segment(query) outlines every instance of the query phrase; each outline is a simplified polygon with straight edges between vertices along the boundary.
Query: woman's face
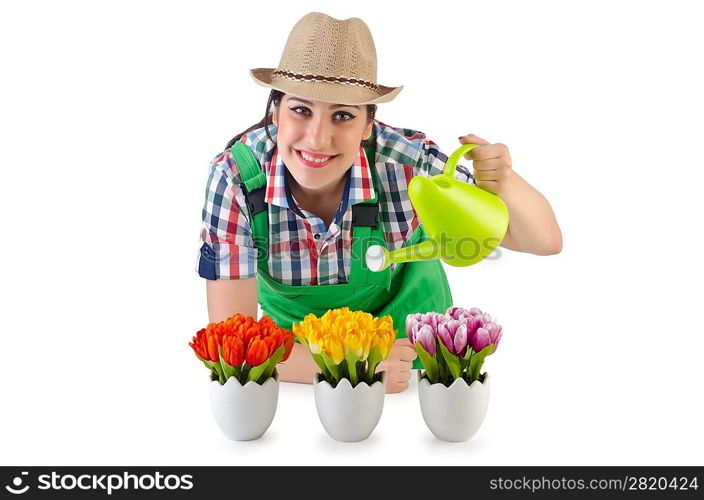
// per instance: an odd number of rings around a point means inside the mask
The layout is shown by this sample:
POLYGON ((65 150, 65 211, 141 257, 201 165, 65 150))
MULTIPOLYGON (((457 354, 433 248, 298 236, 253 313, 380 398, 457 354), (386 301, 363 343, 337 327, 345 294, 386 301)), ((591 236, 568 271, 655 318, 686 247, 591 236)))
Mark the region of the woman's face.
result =
POLYGON ((369 138, 372 131, 373 123, 368 123, 366 105, 357 106, 333 104, 317 101, 313 101, 286 94, 274 111, 272 121, 278 127, 277 149, 290 173, 299 185, 310 190, 328 189, 338 185, 345 173, 354 162, 358 153, 361 141, 369 138), (310 156, 324 160, 332 156, 331 160, 321 163, 309 163, 310 156))

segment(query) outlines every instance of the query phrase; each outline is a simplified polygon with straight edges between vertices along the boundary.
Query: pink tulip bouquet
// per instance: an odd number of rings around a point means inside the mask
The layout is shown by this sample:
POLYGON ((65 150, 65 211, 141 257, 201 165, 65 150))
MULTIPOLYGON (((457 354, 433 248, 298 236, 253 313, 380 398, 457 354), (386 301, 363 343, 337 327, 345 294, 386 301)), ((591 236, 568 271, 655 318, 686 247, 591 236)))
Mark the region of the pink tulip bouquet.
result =
POLYGON ((480 372, 486 356, 495 352, 502 334, 502 327, 489 315, 474 307, 468 310, 453 305, 443 314, 434 312, 410 314, 406 319, 406 327, 408 338, 412 342, 425 370, 424 376, 432 383, 442 383, 448 387, 457 379, 461 377, 469 384, 476 380, 483 381, 480 372))

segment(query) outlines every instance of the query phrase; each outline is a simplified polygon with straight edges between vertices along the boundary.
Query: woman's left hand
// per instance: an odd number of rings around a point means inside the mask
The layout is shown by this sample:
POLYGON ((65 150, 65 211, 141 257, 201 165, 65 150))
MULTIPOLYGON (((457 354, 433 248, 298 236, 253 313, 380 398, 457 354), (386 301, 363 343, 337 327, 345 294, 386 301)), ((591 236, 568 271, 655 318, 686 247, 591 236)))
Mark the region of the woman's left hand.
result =
POLYGON ((464 155, 465 158, 473 161, 473 174, 477 186, 498 195, 505 194, 508 187, 511 181, 513 171, 509 151, 507 146, 501 143, 491 144, 487 141, 473 134, 471 134, 458 138, 461 144, 473 143, 480 145, 464 155))

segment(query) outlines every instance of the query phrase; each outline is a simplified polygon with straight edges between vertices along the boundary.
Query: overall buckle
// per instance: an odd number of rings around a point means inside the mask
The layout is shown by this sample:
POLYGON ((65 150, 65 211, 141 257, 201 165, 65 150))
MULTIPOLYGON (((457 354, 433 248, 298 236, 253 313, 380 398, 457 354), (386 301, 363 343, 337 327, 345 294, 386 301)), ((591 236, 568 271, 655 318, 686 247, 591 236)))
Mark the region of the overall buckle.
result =
POLYGON ((379 210, 378 204, 358 204, 352 206, 352 227, 362 226, 365 227, 377 228, 377 217, 379 210))
POLYGON ((254 190, 250 192, 247 191, 246 187, 243 183, 242 186, 243 190, 246 195, 246 200, 248 205, 253 216, 267 209, 267 205, 265 201, 265 186, 254 190))

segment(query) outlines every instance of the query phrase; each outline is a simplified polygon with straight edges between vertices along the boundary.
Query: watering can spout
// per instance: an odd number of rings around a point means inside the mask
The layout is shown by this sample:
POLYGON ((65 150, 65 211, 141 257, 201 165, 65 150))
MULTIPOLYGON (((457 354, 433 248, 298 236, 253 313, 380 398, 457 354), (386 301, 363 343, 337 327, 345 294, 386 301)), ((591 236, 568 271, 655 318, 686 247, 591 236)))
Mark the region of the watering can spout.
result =
POLYGON ((373 245, 368 248, 365 256, 365 260, 368 268, 372 271, 376 272, 381 271, 393 263, 409 262, 413 261, 439 259, 440 257, 440 248, 436 241, 432 240, 428 240, 418 244, 409 246, 390 252, 382 246, 378 245, 373 245))
POLYGON ((367 267, 373 271, 381 271, 394 263, 441 259, 450 265, 460 267, 472 265, 484 259, 501 243, 508 227, 508 208, 499 197, 485 190, 458 180, 454 178, 455 167, 462 156, 476 147, 476 144, 465 144, 456 150, 448 159, 443 173, 429 178, 417 176, 412 179, 408 188, 409 198, 428 237, 426 241, 390 252, 386 248, 376 245, 369 247, 365 256, 367 267))

